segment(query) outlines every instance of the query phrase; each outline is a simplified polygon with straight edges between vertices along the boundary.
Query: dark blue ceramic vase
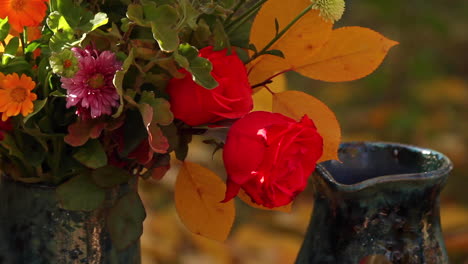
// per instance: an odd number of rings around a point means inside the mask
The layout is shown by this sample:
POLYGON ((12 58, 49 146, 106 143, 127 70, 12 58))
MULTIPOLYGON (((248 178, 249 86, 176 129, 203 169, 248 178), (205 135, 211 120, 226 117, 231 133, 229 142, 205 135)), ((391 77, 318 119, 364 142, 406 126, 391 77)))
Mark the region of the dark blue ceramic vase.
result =
POLYGON ((296 262, 300 264, 354 264, 365 263, 368 256, 379 255, 386 258, 391 263, 418 264, 427 263, 440 264, 449 263, 441 231, 439 211, 439 195, 452 168, 450 160, 442 154, 432 150, 392 143, 353 142, 342 144, 339 151, 339 157, 342 162, 330 161, 319 164, 313 177, 316 199, 313 213, 306 236, 296 262))

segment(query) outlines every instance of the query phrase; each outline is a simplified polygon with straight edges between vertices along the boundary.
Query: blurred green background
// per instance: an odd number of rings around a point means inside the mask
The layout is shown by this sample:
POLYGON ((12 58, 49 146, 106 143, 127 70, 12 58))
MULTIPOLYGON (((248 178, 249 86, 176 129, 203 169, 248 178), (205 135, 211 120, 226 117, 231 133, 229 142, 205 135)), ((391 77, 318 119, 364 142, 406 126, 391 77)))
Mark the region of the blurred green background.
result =
MULTIPOLYGON (((305 91, 320 99, 334 111, 342 126, 343 140, 371 140, 399 142, 435 149, 447 155, 454 162, 454 170, 442 195, 442 205, 441 212, 444 235, 452 264, 468 263, 468 162, 468 0, 437 1, 419 0, 363 0, 359 1, 347 0, 345 15, 334 27, 361 26, 370 28, 401 43, 390 51, 384 62, 372 75, 357 81, 342 83, 327 83, 309 80, 296 74, 288 74, 288 85, 290 89, 305 91)), ((142 242, 144 264, 163 263, 206 264, 225 263, 257 264, 272 263, 284 264, 293 263, 309 220, 313 202, 309 189, 298 197, 290 214, 252 209, 239 202, 235 226, 228 240, 222 244, 192 235, 183 227, 174 210, 172 187, 176 176, 170 173, 160 182, 142 182, 143 197, 149 210, 142 242)), ((192 147, 189 158, 217 171, 222 171, 220 152, 211 159, 211 151, 192 147)), ((200 145, 201 138, 196 138, 200 145)))

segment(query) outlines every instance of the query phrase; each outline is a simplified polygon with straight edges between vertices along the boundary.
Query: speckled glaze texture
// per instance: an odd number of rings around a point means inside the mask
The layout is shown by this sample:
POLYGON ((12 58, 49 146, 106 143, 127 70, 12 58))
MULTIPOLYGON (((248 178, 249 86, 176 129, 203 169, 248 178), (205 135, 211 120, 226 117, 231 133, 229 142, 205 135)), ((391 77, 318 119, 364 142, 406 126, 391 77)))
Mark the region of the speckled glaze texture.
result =
POLYGON ((316 196, 313 214, 303 244, 296 261, 297 264, 359 264, 367 255, 384 255, 391 263, 418 264, 424 263, 437 264, 449 263, 441 231, 439 211, 439 194, 445 183, 452 166, 450 160, 436 151, 400 144, 373 142, 353 142, 342 144, 339 151, 339 157, 342 162, 330 161, 319 164, 313 179, 316 196))
POLYGON ((91 264, 140 264, 140 251, 139 242, 135 243, 123 251, 117 251, 113 246, 105 226, 105 216, 108 209, 118 198, 135 186, 135 183, 125 185, 109 190, 103 208, 89 212, 72 211, 61 209, 56 197, 55 188, 36 184, 25 184, 13 181, 2 175, 0 185, 0 264, 76 264, 80 263, 91 264))

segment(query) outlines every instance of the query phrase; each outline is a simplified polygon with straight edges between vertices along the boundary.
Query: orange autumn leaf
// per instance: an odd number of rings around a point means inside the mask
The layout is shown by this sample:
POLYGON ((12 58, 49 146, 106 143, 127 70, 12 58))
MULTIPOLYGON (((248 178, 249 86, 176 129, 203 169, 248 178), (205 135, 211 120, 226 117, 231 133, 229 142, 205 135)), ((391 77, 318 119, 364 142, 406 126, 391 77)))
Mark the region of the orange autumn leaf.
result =
POLYGON ((328 42, 305 64, 296 64, 292 69, 310 78, 330 82, 339 82, 355 80, 366 76, 373 72, 381 63, 391 47, 395 46, 399 43, 386 38, 379 33, 367 28, 357 27, 343 27, 333 31, 328 42))
POLYGON ((247 194, 244 190, 240 190, 237 197, 238 197, 245 203, 254 208, 273 211, 278 211, 283 212, 290 213, 292 209, 292 202, 286 205, 278 207, 273 208, 269 208, 252 202, 252 200, 247 194))
MULTIPOLYGON (((290 62, 307 61, 307 58, 313 55, 328 39, 332 31, 332 23, 326 21, 319 15, 319 11, 315 10, 311 10, 295 23, 275 44, 271 46, 270 50, 281 50, 285 56, 286 60, 277 56, 267 55, 260 56, 248 65, 249 73, 249 80, 251 84, 258 84, 268 79, 276 73, 290 68, 296 64, 289 65, 290 62)), ((266 46, 276 35, 275 24, 275 19, 278 21, 279 31, 286 27, 295 17, 311 4, 310 0, 299 0, 289 1, 286 5, 284 0, 269 0, 261 8, 253 23, 250 35, 251 37, 250 42, 259 50, 266 46)))
POLYGON ((341 129, 335 115, 324 103, 312 96, 300 91, 286 91, 284 92, 273 94, 273 112, 280 113, 294 119, 299 120, 303 115, 307 114, 310 119, 312 119, 316 126, 318 131, 323 138, 324 143, 323 154, 318 162, 320 162, 333 159, 338 160, 337 153, 341 139, 341 129))
POLYGON ((227 237, 231 229, 235 216, 235 212, 234 201, 221 203, 225 196, 226 186, 224 182, 212 171, 197 164, 189 162, 184 162, 178 175, 175 187, 175 203, 177 211, 181 220, 191 232, 219 241, 224 241, 227 237))
MULTIPOLYGON (((253 94, 253 98, 254 106, 253 111, 264 111, 271 112, 272 110, 272 95, 269 90, 268 90, 263 87, 259 88, 257 88, 258 90, 253 94)), ((271 84, 268 84, 268 87, 271 91, 276 92, 282 92, 286 90, 287 90, 287 81, 285 75, 281 75, 276 78, 275 78, 271 84)))

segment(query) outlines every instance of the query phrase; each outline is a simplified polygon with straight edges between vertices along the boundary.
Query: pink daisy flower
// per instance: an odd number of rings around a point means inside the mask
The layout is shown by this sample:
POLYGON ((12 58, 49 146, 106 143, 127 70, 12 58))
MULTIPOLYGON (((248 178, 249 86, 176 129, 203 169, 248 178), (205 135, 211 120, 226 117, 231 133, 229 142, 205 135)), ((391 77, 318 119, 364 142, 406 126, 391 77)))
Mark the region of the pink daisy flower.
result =
POLYGON ((112 108, 119 107, 119 96, 113 82, 116 71, 121 70, 123 64, 117 60, 115 54, 109 51, 100 52, 87 46, 87 49, 75 48, 72 49, 78 59, 79 69, 77 73, 71 78, 61 77, 62 87, 67 90, 67 109, 73 106, 77 107, 77 114, 83 118, 96 118, 102 115, 108 115, 112 114, 112 108))

